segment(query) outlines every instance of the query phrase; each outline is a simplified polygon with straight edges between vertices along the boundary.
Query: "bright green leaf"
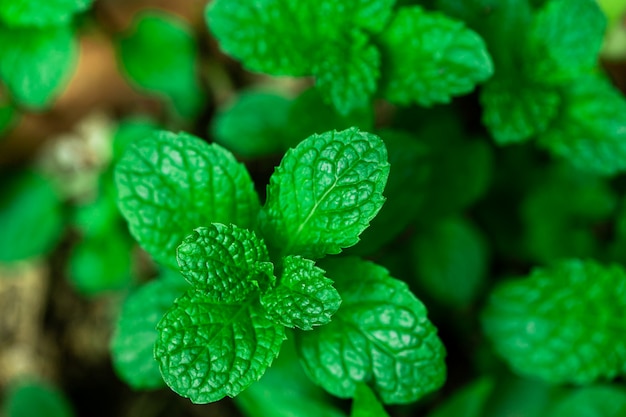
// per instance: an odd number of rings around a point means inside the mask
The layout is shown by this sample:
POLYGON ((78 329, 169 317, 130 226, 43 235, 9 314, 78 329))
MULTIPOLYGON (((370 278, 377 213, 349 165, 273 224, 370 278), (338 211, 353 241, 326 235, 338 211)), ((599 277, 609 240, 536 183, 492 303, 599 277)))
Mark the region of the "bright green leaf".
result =
POLYGON ((389 417, 383 406, 369 387, 363 383, 359 383, 356 387, 354 398, 351 411, 350 417, 389 417))
POLYGON ((591 261, 568 260, 557 263, 548 268, 535 268, 528 278, 505 282, 493 291, 482 317, 484 330, 498 352, 518 374, 538 377, 550 382, 588 384, 600 378, 612 378, 626 372, 626 342, 623 337, 626 324, 623 318, 623 312, 626 307, 626 272, 617 265, 603 266, 591 261))
POLYGON ((341 295, 342 304, 330 323, 310 332, 299 332, 298 349, 306 371, 313 380, 334 395, 343 398, 355 396, 356 385, 362 382, 370 384, 385 404, 411 403, 442 386, 446 376, 445 351, 435 328, 427 318, 425 307, 409 290, 406 284, 389 276, 388 270, 372 263, 353 258, 343 258, 326 261, 323 265, 341 295))
POLYGON ((601 385, 599 386, 592 386, 576 389, 560 400, 548 414, 548 417, 620 417, 626 415, 626 393, 623 388, 618 386, 601 385))
POLYGON ((68 26, 50 27, 39 29, 8 29, 0 25, 0 79, 7 87, 15 101, 26 107, 38 110, 46 107, 61 93, 77 61, 78 47, 72 28, 68 26))
POLYGON ((226 396, 233 397, 259 379, 278 354, 284 338, 284 327, 274 323, 266 317, 264 310, 252 300, 240 305, 213 304, 199 291, 191 290, 176 300, 175 304, 158 324, 159 335, 155 347, 155 355, 165 382, 179 395, 189 398, 195 403, 205 403, 217 401, 226 396))
POLYGON ((288 151, 270 179, 267 202, 261 214, 261 226, 268 243, 285 255, 297 254, 310 258, 318 258, 328 254, 337 254, 342 249, 356 244, 361 233, 380 209, 384 201, 382 194, 389 171, 385 146, 378 136, 352 128, 341 132, 334 131, 308 137, 295 148, 288 151))
POLYGON ((440 13, 426 12, 417 6, 401 8, 378 40, 382 51, 383 69, 382 94, 391 101, 400 104, 418 103, 425 106, 450 102, 451 97, 468 93, 474 89, 476 84, 487 80, 493 73, 493 65, 482 38, 459 21, 453 20, 440 13))
POLYGON ((44 2, 40 2, 27 0, 0 0, 0 17, 7 25, 14 26, 27 26, 44 27, 68 24, 74 15, 83 11, 89 8, 94 0, 48 0, 44 2))
POLYGON ((170 100, 176 112, 186 118, 194 117, 201 109, 204 99, 198 77, 196 65, 198 52, 196 42, 191 30, 184 22, 175 18, 170 14, 160 14, 152 12, 140 14, 135 18, 134 25, 130 32, 125 34, 118 42, 119 53, 124 71, 131 81, 139 87, 153 93, 161 95, 170 100))
POLYGON ((255 91, 247 91, 240 94, 231 105, 218 111, 211 125, 211 130, 216 142, 222 145, 236 154, 251 158, 265 156, 280 152, 286 149, 284 145, 287 141, 285 130, 288 125, 288 116, 292 101, 283 96, 275 94, 255 91))
POLYGON ((25 382, 11 387, 7 392, 3 406, 2 405, 3 416, 8 417, 31 417, 35 416, 56 417, 72 417, 75 415, 68 401, 62 393, 56 388, 40 382, 25 382))
POLYGON ((199 226, 207 226, 213 222, 232 223, 245 228, 254 225, 259 208, 258 198, 249 175, 244 166, 238 163, 230 153, 216 144, 208 145, 196 137, 183 133, 177 134, 161 131, 131 145, 116 167, 116 180, 120 210, 129 223, 131 233, 146 250, 159 261, 176 268, 175 249, 186 236, 199 226))
POLYGON ((332 285, 332 281, 325 277, 325 271, 315 266, 315 262, 296 256, 288 256, 283 259, 283 270, 277 287, 271 289, 261 296, 261 303, 268 315, 276 322, 288 327, 297 327, 304 330, 312 330, 314 326, 324 325, 331 321, 331 317, 337 310, 342 300, 332 285))
POLYGON ((622 94, 605 80, 598 77, 588 77, 580 79, 574 83, 568 84, 564 98, 564 107, 559 116, 545 133, 539 137, 540 144, 556 155, 564 158, 581 170, 606 175, 613 175, 626 170, 626 100, 622 94))
POLYGON ((50 181, 38 174, 27 171, 10 178, 3 178, 0 184, 0 235, 0 262, 10 262, 47 254, 60 239, 64 228, 64 215, 61 201, 50 181))
POLYGON ((189 285, 178 273, 176 279, 167 279, 161 278, 148 283, 129 295, 124 302, 111 342, 111 351, 114 368, 119 377, 135 389, 156 389, 165 385, 154 356, 154 346, 158 336, 156 327, 159 321, 172 305, 175 299, 189 289, 189 285))
POLYGON ((254 232, 231 225, 227 226, 219 223, 214 223, 206 227, 197 228, 191 235, 186 237, 177 249, 177 258, 181 273, 194 288, 206 294, 213 302, 234 303, 245 300, 252 292, 265 288, 275 280, 273 273, 273 265, 270 261, 267 249, 264 243, 254 232))

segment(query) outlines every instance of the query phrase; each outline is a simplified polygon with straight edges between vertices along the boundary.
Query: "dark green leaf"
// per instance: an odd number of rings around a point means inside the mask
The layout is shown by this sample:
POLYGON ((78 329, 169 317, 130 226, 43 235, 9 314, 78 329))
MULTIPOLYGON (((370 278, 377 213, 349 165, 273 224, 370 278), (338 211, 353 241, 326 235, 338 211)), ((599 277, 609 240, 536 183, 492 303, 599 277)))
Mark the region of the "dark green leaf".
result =
POLYGON ((25 417, 42 416, 49 417, 73 417, 74 413, 68 401, 63 394, 57 389, 49 385, 38 382, 25 382, 11 387, 8 391, 2 409, 4 417, 25 417))
POLYGON ((494 380, 487 378, 482 378, 467 385, 456 391, 431 413, 426 417, 485 417, 484 412, 484 406, 488 398, 494 387, 494 380))
POLYGON ((548 414, 548 417, 620 417, 626 415, 626 391, 620 386, 599 385, 601 386, 592 386, 576 389, 560 400, 548 414))

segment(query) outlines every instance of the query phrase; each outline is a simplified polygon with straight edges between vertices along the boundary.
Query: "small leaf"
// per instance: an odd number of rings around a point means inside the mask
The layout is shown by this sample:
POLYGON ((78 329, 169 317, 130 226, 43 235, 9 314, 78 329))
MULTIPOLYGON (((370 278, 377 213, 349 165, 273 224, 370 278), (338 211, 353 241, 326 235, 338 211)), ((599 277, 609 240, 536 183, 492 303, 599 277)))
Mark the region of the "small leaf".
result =
POLYGON ((305 369, 311 378, 332 394, 342 398, 353 397, 358 383, 369 383, 385 404, 410 403, 439 388, 445 380, 446 370, 444 361, 445 351, 436 333, 436 328, 427 320, 425 307, 415 297, 404 283, 391 277, 386 269, 372 263, 353 258, 341 258, 327 261, 323 264, 328 276, 335 280, 335 285, 342 298, 342 304, 330 323, 312 331, 298 333, 297 347, 305 369))
POLYGON ((482 378, 467 385, 456 391, 438 407, 433 412, 429 413, 427 417, 485 417, 485 405, 494 387, 494 380, 487 378, 482 378))
POLYGON ((483 328, 499 355, 505 359, 516 373, 541 378, 549 382, 563 383, 588 384, 600 378, 612 378, 625 372, 626 346, 623 336, 626 326, 623 313, 626 308, 626 272, 617 265, 603 266, 591 261, 568 260, 557 263, 549 268, 536 268, 527 279, 506 282, 493 291, 483 315, 483 328))
POLYGON ((30 417, 34 416, 57 417, 72 417, 75 415, 70 404, 64 395, 56 388, 40 382, 22 382, 17 385, 11 386, 4 399, 4 403, 2 407, 3 416, 8 417, 30 417))
POLYGON ((131 81, 139 87, 153 93, 161 95, 170 100, 175 111, 184 118, 193 118, 201 109, 204 99, 198 77, 196 66, 198 52, 196 42, 191 29, 181 20, 174 18, 172 14, 148 13, 144 12, 136 16, 131 30, 120 38, 118 42, 118 51, 124 71, 131 81))
POLYGON ((389 417, 383 406, 369 387, 364 383, 357 384, 351 411, 350 417, 389 417))
POLYGON ((278 323, 291 328, 297 327, 304 330, 312 330, 314 326, 324 325, 331 321, 331 317, 337 310, 342 300, 332 285, 332 281, 325 277, 325 271, 315 266, 315 262, 296 256, 289 256, 283 259, 283 269, 279 285, 262 295, 261 302, 269 317, 278 323))
POLYGON ((341 132, 334 131, 308 137, 294 149, 288 151, 270 179, 267 201, 260 218, 261 226, 268 243, 284 255, 297 254, 310 258, 318 258, 328 254, 337 254, 342 249, 356 244, 361 233, 380 209, 384 201, 382 194, 389 171, 386 148, 378 136, 352 128, 341 132))
POLYGON ((0 17, 8 26, 25 26, 46 27, 59 25, 64 25, 70 22, 73 16, 89 8, 94 0, 48 0, 44 2, 39 2, 28 0, 0 0, 0 17))
POLYGON ((539 143, 556 155, 564 158, 581 170, 604 175, 614 175, 626 170, 626 100, 622 94, 605 80, 599 77, 588 77, 580 79, 575 83, 568 84, 564 96, 564 107, 559 116, 546 132, 539 137, 539 143))
POLYGON ((176 300, 175 304, 166 314, 158 325, 159 336, 155 346, 155 355, 165 382, 179 395, 189 398, 195 403, 205 403, 217 401, 226 396, 234 397, 260 378, 278 354, 284 338, 284 326, 275 324, 267 318, 263 309, 252 301, 239 305, 213 304, 200 291, 191 290, 176 300))
POLYGON ((440 13, 427 12, 416 6, 400 8, 379 38, 383 62, 382 94, 394 103, 405 104, 415 103, 426 106, 450 102, 451 97, 471 92, 477 83, 487 80, 493 73, 493 64, 481 37, 458 21, 453 20, 440 13))
POLYGON ((621 386, 600 385, 594 386, 584 387, 574 390, 558 401, 548 414, 548 417, 620 417, 626 415, 626 393, 621 386))
POLYGON ((56 96, 60 94, 69 78, 77 60, 78 49, 72 28, 68 26, 50 27, 39 29, 10 29, 0 26, 0 55, 0 78, 7 87, 15 101, 26 107, 38 110, 49 106, 56 96))
POLYGON ((194 288, 203 292, 214 302, 233 303, 245 300, 251 292, 265 288, 274 281, 273 270, 265 244, 254 232, 231 225, 227 226, 219 223, 214 223, 206 227, 198 228, 190 235, 185 238, 177 250, 177 258, 181 273, 194 288))
POLYGON ((247 91, 240 94, 232 104, 225 108, 219 109, 211 126, 211 130, 216 142, 239 155, 252 158, 264 156, 282 152, 286 149, 284 144, 289 141, 286 137, 285 129, 288 125, 288 116, 292 101, 280 95, 255 91, 247 91))
POLYGON ((233 223, 245 228, 254 225, 259 208, 258 198, 249 175, 244 166, 238 163, 230 153, 218 145, 208 145, 196 137, 183 133, 176 134, 161 130, 131 145, 117 165, 115 174, 120 210, 127 220, 132 234, 138 241, 156 260, 177 269, 175 249, 192 230, 200 226, 207 226, 214 222, 233 223))
POLYGON ((189 289, 189 285, 179 274, 175 279, 167 279, 161 278, 147 283, 127 297, 122 307, 111 342, 111 351, 114 368, 118 376, 134 389, 156 389, 165 385, 159 370, 158 364, 154 357, 154 346, 158 336, 156 328, 159 321, 172 305, 175 299, 189 289))

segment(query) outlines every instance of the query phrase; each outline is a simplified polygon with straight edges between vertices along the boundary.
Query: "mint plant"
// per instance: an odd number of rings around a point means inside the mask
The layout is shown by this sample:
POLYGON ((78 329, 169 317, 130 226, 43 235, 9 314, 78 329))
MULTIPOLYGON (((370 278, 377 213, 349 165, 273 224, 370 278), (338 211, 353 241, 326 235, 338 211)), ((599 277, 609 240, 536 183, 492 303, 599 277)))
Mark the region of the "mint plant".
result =
MULTIPOLYGON (((316 264, 316 260, 354 245, 384 203, 383 191, 389 172, 386 147, 378 136, 353 128, 312 135, 286 153, 270 179, 266 201, 262 207, 245 167, 220 145, 209 145, 192 136, 161 131, 131 145, 116 168, 119 204, 133 235, 155 259, 170 267, 177 267, 192 287, 183 293, 176 286, 154 284, 152 294, 165 301, 168 293, 173 304, 158 322, 156 335, 148 332, 143 343, 131 342, 135 325, 145 329, 151 321, 133 316, 144 313, 131 307, 145 298, 139 295, 124 309, 113 348, 122 377, 138 362, 133 357, 148 356, 135 347, 154 344, 154 355, 165 383, 176 392, 199 404, 235 396, 261 377, 278 354, 285 337, 285 327, 297 329, 298 351, 310 377, 330 392, 343 398, 354 396, 358 383, 370 383, 384 403, 409 403, 440 387, 445 378, 444 349, 421 303, 383 268, 356 258, 341 258, 316 264), (336 352, 329 339, 344 345, 346 352, 336 352), (345 344, 348 340, 359 341, 354 347, 345 344), (360 362, 346 359, 361 356, 360 362), (345 369, 341 374, 330 370, 345 369)), ((154 377, 129 378, 135 386, 152 386, 154 377)), ((155 313, 163 310, 155 305, 149 309, 155 313)))

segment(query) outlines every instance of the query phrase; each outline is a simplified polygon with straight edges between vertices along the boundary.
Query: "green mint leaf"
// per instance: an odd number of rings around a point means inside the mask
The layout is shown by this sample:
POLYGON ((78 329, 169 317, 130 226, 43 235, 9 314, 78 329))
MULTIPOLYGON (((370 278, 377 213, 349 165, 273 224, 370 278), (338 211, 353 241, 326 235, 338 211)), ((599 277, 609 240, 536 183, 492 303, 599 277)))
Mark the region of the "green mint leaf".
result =
POLYGON ((219 109, 211 126, 211 132, 216 142, 222 145, 236 154, 245 157, 253 158, 270 155, 284 151, 287 140, 285 130, 288 125, 288 116, 292 101, 281 95, 256 91, 246 91, 238 96, 232 104, 225 108, 219 109))
POLYGON ((550 417, 586 417, 590 416, 599 417, 618 417, 626 415, 626 393, 623 388, 619 386, 599 385, 579 388, 560 399, 547 415, 550 417))
POLYGON ((404 283, 391 277, 386 269, 357 258, 342 258, 327 261, 323 265, 341 295, 342 304, 330 323, 313 331, 298 333, 298 350, 305 369, 311 378, 332 394, 342 398, 354 397, 357 384, 362 382, 370 384, 384 403, 395 404, 412 402, 437 389, 443 384, 446 374, 444 359, 445 351, 436 333, 436 329, 427 318, 425 307, 410 291, 404 283))
POLYGON ((523 142, 546 130, 550 123, 557 115, 561 101, 559 91, 547 85, 530 82, 518 77, 500 78, 496 77, 486 83, 481 91, 480 98, 483 109, 483 122, 489 130, 496 142, 502 145, 523 142))
POLYGON ((72 28, 68 26, 52 27, 41 29, 10 29, 0 26, 0 55, 0 78, 7 88, 15 101, 24 106, 36 110, 46 108, 63 89, 77 60, 78 49, 72 28))
POLYGON ((436 300, 452 308, 463 308, 468 306, 473 302, 485 281, 488 264, 488 252, 486 240, 479 230, 472 224, 459 218, 450 218, 437 223, 430 228, 416 235, 412 249, 412 257, 419 284, 436 300))
POLYGON ((364 383, 358 383, 356 387, 354 398, 351 411, 350 417, 389 417, 383 406, 379 401, 373 391, 364 383))
POLYGON ((467 385, 453 393, 443 404, 436 408, 433 412, 429 413, 427 417, 483 417, 486 415, 484 411, 488 399, 494 388, 494 380, 487 378, 482 378, 467 385))
POLYGON ((265 288, 274 282, 273 265, 270 261, 267 249, 264 243, 254 232, 231 225, 225 225, 218 223, 214 223, 206 227, 198 228, 190 235, 185 238, 177 250, 177 258, 181 273, 194 288, 203 292, 214 302, 233 303, 245 300, 252 292, 265 288))
POLYGON ((427 12, 417 6, 401 8, 378 39, 382 53, 383 65, 382 94, 390 101, 401 104, 417 103, 425 106, 450 102, 451 97, 471 92, 477 83, 487 80, 493 73, 493 64, 481 37, 458 21, 453 20, 439 13, 427 12))
POLYGON ((568 84, 564 96, 564 107, 559 116, 553 123, 548 130, 539 137, 539 143, 556 155, 564 158, 572 164, 582 170, 605 175, 613 175, 626 170, 626 100, 623 95, 605 80, 597 76, 579 79, 574 83, 568 84))
POLYGON ((44 27, 60 25, 69 23, 74 15, 88 9, 94 0, 49 0, 45 2, 35 2, 28 0, 0 0, 0 17, 8 26, 27 26, 44 27))
POLYGON ((131 144, 148 136, 158 129, 158 125, 152 120, 145 117, 138 116, 136 117, 132 117, 122 120, 117 127, 113 137, 113 158, 116 162, 120 160, 124 152, 131 144))
POLYGON ((332 316, 337 310, 341 302, 341 298, 333 286, 331 280, 325 277, 325 271, 315 266, 313 261, 296 256, 288 256, 283 259, 283 271, 278 285, 262 295, 261 302, 269 317, 278 323, 291 328, 297 327, 304 330, 312 330, 314 326, 324 325, 330 322, 332 316))
POLYGON ((48 254, 60 239, 64 229, 64 214, 61 200, 51 182, 37 173, 26 171, 16 176, 2 179, 0 183, 0 262, 11 262, 48 254))
POLYGON ((624 325, 621 318, 626 307, 625 292, 626 272, 617 265, 603 266, 591 261, 568 260, 560 262, 549 268, 536 268, 527 279, 506 282, 493 291, 483 315, 483 328, 499 355, 505 359, 516 373, 541 378, 550 382, 563 383, 588 384, 600 378, 612 378, 624 372, 626 345, 623 337, 624 325))
POLYGON ((159 131, 132 145, 124 154, 116 168, 115 176, 118 192, 118 203, 122 213, 128 221, 131 233, 137 240, 156 260, 177 269, 175 249, 186 236, 197 227, 214 223, 233 223, 246 228, 254 225, 259 208, 259 202, 250 177, 244 166, 238 163, 230 153, 218 145, 208 145, 192 135, 159 131))
POLYGON ((563 81, 570 80, 584 72, 588 72, 596 68, 598 56, 603 42, 606 26, 606 18, 595 0, 550 0, 542 8, 535 17, 528 33, 528 47, 536 57, 532 71, 537 80, 563 81))
POLYGON ((382 194, 389 171, 385 146, 378 136, 353 128, 340 132, 335 131, 310 136, 293 149, 288 151, 270 179, 268 198, 260 217, 261 226, 268 243, 285 255, 296 254, 315 259, 325 255, 339 253, 342 249, 356 244, 361 233, 380 209, 384 201, 382 194))
POLYGON ((196 69, 196 64, 198 52, 196 42, 191 29, 183 21, 166 14, 152 13, 140 13, 135 19, 133 28, 118 41, 118 51, 125 73, 135 85, 150 92, 160 95, 169 100, 175 111, 184 118, 191 118, 197 115, 201 109, 204 100, 196 69))
POLYGON ((119 377, 134 389, 156 389, 165 385, 154 356, 154 346, 158 336, 157 325, 159 321, 172 305, 175 299, 189 289, 189 285, 178 273, 176 279, 159 278, 144 285, 129 295, 124 302, 119 316, 111 342, 112 361, 116 372, 119 377))
POLYGON ((264 310, 253 299, 241 305, 213 304, 199 291, 191 290, 176 300, 175 304, 166 314, 158 325, 159 336, 155 346, 155 356, 159 362, 160 370, 167 385, 180 395, 189 398, 195 403, 205 403, 217 401, 226 396, 233 397, 259 379, 278 354, 284 338, 284 327, 274 323, 266 317, 264 310))
POLYGON ((341 47, 334 43, 324 55, 324 59, 320 60, 313 68, 313 74, 316 78, 316 85, 325 97, 328 97, 340 114, 346 115, 357 109, 367 107, 370 103, 370 98, 377 89, 377 83, 380 73, 380 53, 376 47, 368 43, 368 37, 360 32, 354 32, 350 38, 341 43, 341 47))
POLYGON ((70 404, 64 395, 56 388, 44 383, 38 382, 21 382, 8 388, 2 407, 2 414, 6 417, 28 417, 35 416, 58 417, 72 417, 75 415, 70 404))

